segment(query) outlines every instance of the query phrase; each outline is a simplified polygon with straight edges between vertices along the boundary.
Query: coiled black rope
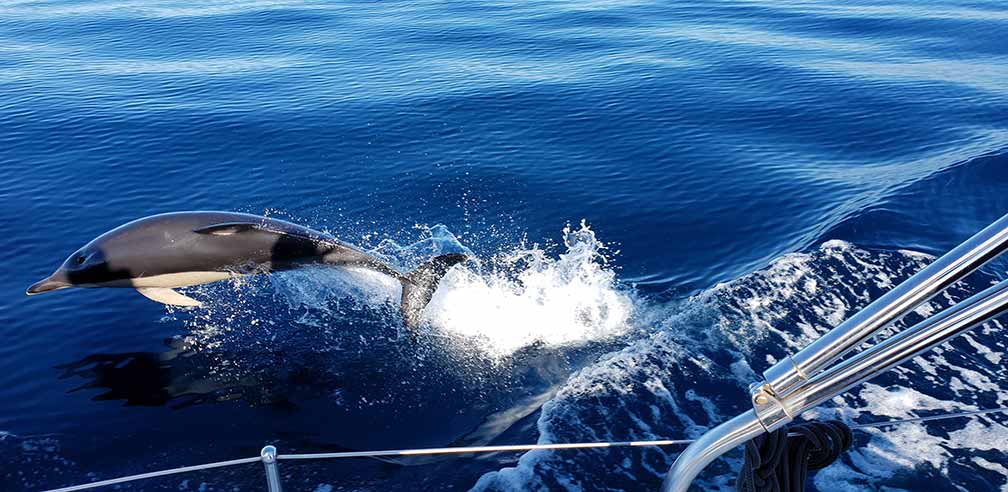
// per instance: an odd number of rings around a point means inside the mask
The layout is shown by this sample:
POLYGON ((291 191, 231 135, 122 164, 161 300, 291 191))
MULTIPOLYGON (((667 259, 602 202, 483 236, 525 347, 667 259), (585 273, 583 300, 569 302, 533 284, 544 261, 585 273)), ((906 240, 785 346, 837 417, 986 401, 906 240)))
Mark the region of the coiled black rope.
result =
POLYGON ((809 470, 817 470, 825 467, 832 463, 852 445, 852 433, 850 427, 838 420, 797 424, 762 435, 746 443, 745 463, 736 482, 736 489, 740 492, 804 492, 809 470))

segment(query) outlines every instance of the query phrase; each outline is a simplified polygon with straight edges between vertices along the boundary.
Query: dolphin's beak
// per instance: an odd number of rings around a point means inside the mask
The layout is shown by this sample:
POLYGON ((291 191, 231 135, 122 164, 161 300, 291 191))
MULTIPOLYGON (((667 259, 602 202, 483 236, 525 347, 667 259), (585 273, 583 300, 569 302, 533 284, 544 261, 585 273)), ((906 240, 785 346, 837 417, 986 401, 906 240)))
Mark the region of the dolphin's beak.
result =
POLYGON ((27 289, 26 294, 29 295, 35 295, 50 291, 71 287, 72 285, 65 277, 60 270, 52 275, 34 284, 27 289))

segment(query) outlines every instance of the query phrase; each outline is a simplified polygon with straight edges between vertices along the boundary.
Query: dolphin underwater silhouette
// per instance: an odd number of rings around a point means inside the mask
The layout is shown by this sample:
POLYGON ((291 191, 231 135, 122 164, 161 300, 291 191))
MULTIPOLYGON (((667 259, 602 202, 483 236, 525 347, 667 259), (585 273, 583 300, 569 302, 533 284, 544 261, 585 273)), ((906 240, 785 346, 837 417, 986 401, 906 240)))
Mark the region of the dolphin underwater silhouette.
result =
POLYGON ((200 302, 177 292, 175 288, 204 284, 239 276, 288 270, 310 265, 367 268, 398 279, 402 285, 401 309, 406 326, 414 328, 420 324, 421 314, 445 273, 453 266, 468 259, 466 255, 454 253, 435 257, 412 272, 404 274, 382 261, 328 234, 285 221, 250 214, 216 211, 187 211, 155 215, 132 221, 99 236, 74 253, 51 275, 28 288, 26 294, 31 295, 72 287, 130 287, 154 301, 177 306, 201 306, 200 302))

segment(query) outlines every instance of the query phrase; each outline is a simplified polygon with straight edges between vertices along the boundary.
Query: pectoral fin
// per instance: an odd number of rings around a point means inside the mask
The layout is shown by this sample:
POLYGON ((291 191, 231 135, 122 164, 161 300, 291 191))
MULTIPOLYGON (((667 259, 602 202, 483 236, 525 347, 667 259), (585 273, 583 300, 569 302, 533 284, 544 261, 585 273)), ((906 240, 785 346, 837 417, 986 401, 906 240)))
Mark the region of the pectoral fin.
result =
POLYGON ((198 307, 203 304, 196 300, 181 294, 170 288, 154 287, 136 288, 139 293, 152 300, 164 304, 178 306, 198 307))

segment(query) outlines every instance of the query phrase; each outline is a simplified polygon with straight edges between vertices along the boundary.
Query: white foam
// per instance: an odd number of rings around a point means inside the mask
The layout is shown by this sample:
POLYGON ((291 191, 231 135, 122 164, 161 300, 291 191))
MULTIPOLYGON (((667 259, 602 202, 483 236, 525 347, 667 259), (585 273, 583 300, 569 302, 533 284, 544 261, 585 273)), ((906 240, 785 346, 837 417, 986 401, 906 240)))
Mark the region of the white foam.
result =
POLYGON ((865 401, 865 405, 859 408, 859 411, 868 412, 873 415, 890 417, 896 419, 903 419, 916 417, 920 411, 929 410, 940 410, 946 412, 951 412, 959 410, 973 410, 977 408, 967 405, 963 405, 953 402, 939 399, 908 387, 896 387, 884 388, 872 383, 864 383, 858 393, 860 398, 865 401))
POLYGON ((622 334, 628 330, 633 310, 633 300, 617 285, 614 272, 606 266, 602 245, 588 226, 582 223, 579 229, 564 228, 565 252, 552 259, 540 248, 518 249, 495 259, 493 271, 481 273, 469 267, 456 267, 445 278, 424 314, 433 326, 442 333, 472 339, 492 355, 505 355, 527 346, 538 343, 550 346, 576 344, 622 334))

